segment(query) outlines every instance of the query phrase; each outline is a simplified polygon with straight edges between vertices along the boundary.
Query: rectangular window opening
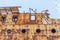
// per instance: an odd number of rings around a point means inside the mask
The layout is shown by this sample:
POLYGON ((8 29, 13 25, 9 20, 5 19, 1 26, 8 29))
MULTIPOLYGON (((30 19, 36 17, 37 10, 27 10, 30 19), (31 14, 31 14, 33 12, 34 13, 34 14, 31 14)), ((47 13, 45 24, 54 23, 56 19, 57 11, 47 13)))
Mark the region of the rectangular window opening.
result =
POLYGON ((35 16, 31 16, 31 20, 35 20, 36 17, 35 16))

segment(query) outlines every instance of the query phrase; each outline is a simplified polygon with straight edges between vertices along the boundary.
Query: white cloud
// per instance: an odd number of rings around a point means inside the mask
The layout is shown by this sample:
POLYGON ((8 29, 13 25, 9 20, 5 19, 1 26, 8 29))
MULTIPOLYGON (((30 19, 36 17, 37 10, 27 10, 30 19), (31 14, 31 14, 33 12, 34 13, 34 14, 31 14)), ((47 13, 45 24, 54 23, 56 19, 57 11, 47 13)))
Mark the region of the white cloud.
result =
POLYGON ((56 5, 58 2, 54 0, 51 0, 52 4, 56 5))
POLYGON ((51 0, 53 5, 54 5, 58 16, 58 18, 60 18, 59 14, 60 16, 60 2, 55 0, 51 0))

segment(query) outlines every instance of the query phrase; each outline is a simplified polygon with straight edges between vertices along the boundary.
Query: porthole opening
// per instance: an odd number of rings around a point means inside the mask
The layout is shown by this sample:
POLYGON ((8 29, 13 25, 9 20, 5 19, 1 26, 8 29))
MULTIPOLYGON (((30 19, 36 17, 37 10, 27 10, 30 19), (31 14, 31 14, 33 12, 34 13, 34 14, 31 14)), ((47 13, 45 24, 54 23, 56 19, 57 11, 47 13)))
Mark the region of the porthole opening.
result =
POLYGON ((8 28, 7 33, 11 33, 11 30, 9 29, 8 28))
POLYGON ((22 33, 26 33, 26 29, 22 29, 22 33))
POLYGON ((36 32, 39 33, 42 31, 39 29, 37 29, 36 32))
POLYGON ((19 19, 18 18, 17 16, 13 16, 12 18, 13 22, 15 22, 19 19))
POLYGON ((56 33, 56 29, 52 29, 51 31, 52 33, 56 33))
POLYGON ((4 21, 6 20, 6 17, 4 16, 1 17, 3 22, 4 21))

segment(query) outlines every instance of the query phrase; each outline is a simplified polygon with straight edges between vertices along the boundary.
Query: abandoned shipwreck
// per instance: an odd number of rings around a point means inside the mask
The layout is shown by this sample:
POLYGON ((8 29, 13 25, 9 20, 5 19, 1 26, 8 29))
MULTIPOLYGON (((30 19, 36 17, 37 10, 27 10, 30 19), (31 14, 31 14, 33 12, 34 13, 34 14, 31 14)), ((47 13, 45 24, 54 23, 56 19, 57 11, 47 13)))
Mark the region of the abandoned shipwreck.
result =
POLYGON ((45 10, 40 13, 34 12, 35 13, 27 12, 22 12, 24 13, 19 12, 18 7, 16 6, 12 6, 14 7, 0 7, 0 40, 60 40, 60 19, 58 19, 50 18, 49 15, 48 10, 45 10))

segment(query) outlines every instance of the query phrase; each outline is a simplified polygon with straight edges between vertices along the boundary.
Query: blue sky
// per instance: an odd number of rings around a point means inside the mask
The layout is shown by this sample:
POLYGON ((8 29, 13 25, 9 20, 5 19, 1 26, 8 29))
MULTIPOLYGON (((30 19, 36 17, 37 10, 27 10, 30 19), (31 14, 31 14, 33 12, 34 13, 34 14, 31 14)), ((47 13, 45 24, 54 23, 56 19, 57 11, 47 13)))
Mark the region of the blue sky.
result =
POLYGON ((22 9, 21 7, 20 12, 26 11, 24 12, 29 12, 29 8, 37 9, 37 12, 41 12, 43 10, 48 9, 49 11, 50 17, 53 18, 60 18, 60 0, 0 0, 0 7, 5 6, 22 6, 22 9))

